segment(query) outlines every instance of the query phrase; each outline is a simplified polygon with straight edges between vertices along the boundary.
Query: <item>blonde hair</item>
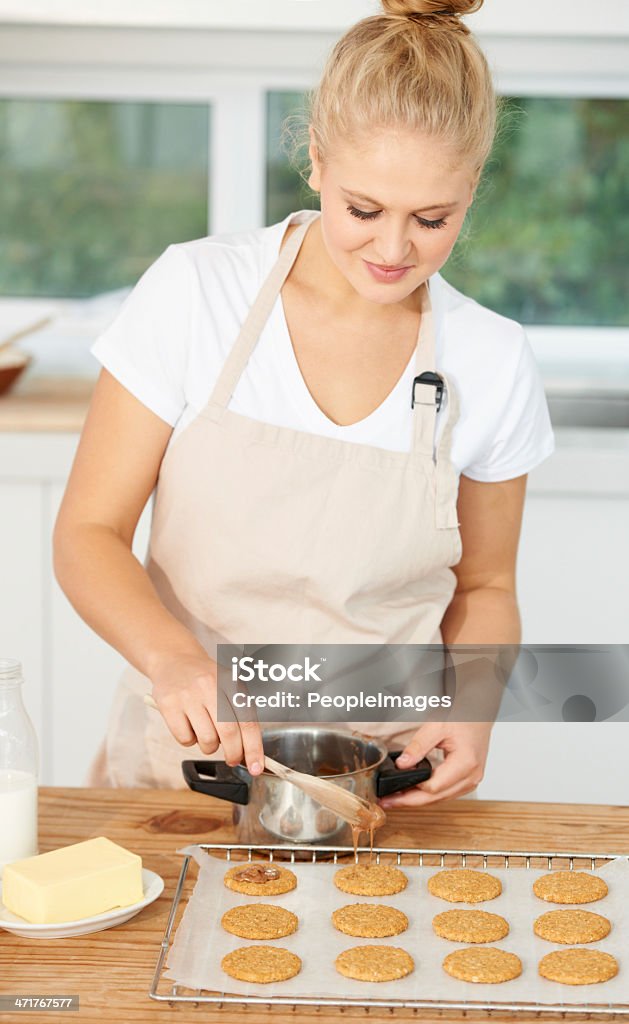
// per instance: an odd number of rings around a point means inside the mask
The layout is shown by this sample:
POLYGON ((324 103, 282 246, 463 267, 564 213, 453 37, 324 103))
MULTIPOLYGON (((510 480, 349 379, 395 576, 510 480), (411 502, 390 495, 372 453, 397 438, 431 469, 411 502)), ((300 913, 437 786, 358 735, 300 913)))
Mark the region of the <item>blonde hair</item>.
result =
POLYGON ((381 0, 385 13, 360 20, 337 42, 328 59, 318 86, 308 94, 308 109, 285 120, 282 141, 294 160, 308 142, 310 126, 319 159, 323 163, 337 140, 355 142, 372 134, 375 129, 404 129, 430 135, 451 148, 455 159, 470 162, 475 173, 479 175, 492 147, 496 126, 497 102, 487 61, 474 37, 459 17, 480 9, 484 0, 381 0))

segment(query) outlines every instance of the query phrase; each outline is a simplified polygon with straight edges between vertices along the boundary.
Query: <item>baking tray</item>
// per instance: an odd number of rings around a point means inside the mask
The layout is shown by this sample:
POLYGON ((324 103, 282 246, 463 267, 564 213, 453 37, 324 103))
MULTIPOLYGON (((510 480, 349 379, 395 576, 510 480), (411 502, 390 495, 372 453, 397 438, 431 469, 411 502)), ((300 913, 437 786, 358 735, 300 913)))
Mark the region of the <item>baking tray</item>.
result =
MULTIPOLYGON (((173 1005, 184 1003, 200 1006, 205 1004, 251 1006, 259 1005, 314 1006, 407 1009, 522 1012, 553 1014, 560 1016, 612 1014, 629 1018, 629 1005, 610 1002, 554 1003, 494 1000, 399 999, 393 998, 374 999, 358 998, 241 995, 216 991, 184 989, 162 977, 174 929, 174 925, 191 859, 187 854, 183 861, 148 995, 153 999, 173 1005)), ((374 847, 373 854, 376 863, 438 867, 500 868, 513 870, 544 869, 592 870, 616 858, 626 859, 624 854, 588 852, 511 851, 374 847)), ((284 844, 264 845, 201 843, 196 847, 229 862, 277 860, 281 863, 312 861, 336 864, 354 860, 353 847, 284 844)), ((371 852, 369 847, 358 846, 356 855, 359 860, 368 858, 371 852)))

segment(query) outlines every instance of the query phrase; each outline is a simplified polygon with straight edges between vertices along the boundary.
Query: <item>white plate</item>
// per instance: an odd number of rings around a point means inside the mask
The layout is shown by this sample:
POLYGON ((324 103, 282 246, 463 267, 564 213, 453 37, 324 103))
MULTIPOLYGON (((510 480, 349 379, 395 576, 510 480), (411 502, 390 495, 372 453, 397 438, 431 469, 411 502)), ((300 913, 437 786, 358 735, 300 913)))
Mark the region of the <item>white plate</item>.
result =
POLYGON ((64 923, 42 924, 30 923, 7 909, 2 902, 2 884, 0 881, 0 927, 21 937, 46 939, 55 938, 63 938, 83 935, 102 930, 124 923, 160 896, 164 888, 163 878, 148 869, 142 868, 143 900, 128 906, 119 908, 90 917, 64 923))

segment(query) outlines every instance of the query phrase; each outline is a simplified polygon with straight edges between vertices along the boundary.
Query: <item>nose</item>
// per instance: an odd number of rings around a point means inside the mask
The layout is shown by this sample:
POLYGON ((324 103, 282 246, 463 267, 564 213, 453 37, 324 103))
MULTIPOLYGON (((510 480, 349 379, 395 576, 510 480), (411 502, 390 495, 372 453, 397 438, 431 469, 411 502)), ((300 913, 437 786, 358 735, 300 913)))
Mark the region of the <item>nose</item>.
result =
POLYGON ((390 219, 385 223, 378 225, 378 231, 374 240, 378 257, 377 262, 381 265, 395 267, 411 264, 413 262, 412 255, 412 242, 410 236, 410 230, 406 218, 400 221, 390 219))

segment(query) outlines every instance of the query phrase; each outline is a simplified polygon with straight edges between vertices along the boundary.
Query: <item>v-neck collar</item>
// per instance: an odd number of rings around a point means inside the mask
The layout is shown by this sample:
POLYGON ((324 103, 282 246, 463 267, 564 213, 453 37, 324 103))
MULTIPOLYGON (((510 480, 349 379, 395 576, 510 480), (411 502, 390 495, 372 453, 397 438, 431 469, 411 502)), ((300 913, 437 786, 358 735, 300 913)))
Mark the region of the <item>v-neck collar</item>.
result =
POLYGON ((412 351, 404 370, 393 387, 381 403, 366 416, 350 424, 338 424, 325 413, 314 399, 305 381, 295 353, 286 318, 281 291, 273 310, 271 324, 280 345, 283 364, 289 368, 290 376, 289 385, 297 396, 298 404, 304 403, 321 425, 339 437, 349 435, 353 432, 362 432, 363 428, 373 425, 377 428, 379 421, 387 416, 390 407, 398 403, 401 392, 406 392, 410 395, 416 359, 416 346, 412 351))

